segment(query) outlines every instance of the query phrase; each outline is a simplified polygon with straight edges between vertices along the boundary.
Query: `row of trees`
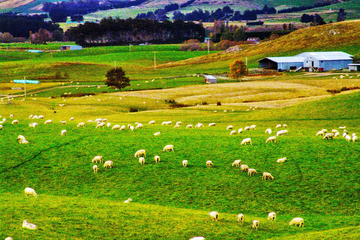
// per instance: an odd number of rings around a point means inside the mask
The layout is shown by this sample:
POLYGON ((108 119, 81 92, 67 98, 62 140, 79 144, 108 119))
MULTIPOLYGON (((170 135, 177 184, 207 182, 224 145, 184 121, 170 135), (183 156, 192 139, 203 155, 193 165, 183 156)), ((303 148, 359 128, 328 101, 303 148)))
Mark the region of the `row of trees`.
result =
POLYGON ((76 27, 72 27, 66 32, 66 36, 71 40, 75 41, 78 45, 87 46, 116 45, 126 45, 130 43, 134 43, 137 44, 146 42, 153 43, 178 43, 188 39, 198 39, 203 41, 205 37, 205 30, 202 25, 191 22, 186 23, 186 22, 179 20, 173 22, 167 21, 162 22, 146 19, 122 19, 114 18, 103 18, 99 23, 87 22, 76 27))

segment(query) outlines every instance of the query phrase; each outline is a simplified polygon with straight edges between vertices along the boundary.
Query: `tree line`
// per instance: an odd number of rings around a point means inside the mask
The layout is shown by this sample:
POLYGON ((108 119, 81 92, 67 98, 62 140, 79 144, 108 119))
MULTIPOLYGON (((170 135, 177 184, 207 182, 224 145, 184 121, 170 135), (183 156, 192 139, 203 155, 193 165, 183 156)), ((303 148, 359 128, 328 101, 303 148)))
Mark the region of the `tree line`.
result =
POLYGON ((181 20, 176 20, 172 22, 166 20, 162 22, 146 19, 127 19, 113 18, 109 17, 101 20, 100 23, 87 22, 76 27, 73 27, 66 31, 66 36, 71 40, 82 46, 98 46, 123 45, 145 43, 155 43, 159 44, 164 43, 179 43, 189 39, 196 39, 203 41, 205 37, 205 30, 202 25, 191 22, 185 22, 181 20))

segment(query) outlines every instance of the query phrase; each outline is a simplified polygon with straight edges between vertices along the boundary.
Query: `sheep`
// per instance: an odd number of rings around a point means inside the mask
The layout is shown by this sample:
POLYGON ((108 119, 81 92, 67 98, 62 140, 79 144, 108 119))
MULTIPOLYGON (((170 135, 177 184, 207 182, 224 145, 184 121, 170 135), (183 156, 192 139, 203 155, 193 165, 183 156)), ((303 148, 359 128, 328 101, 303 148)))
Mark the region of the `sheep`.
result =
POLYGON ((107 167, 112 168, 113 166, 113 161, 109 161, 111 160, 107 161, 104 163, 104 168, 109 168, 107 167))
POLYGON ((130 124, 129 128, 132 132, 134 129, 135 128, 131 125, 130 124))
POLYGON ((44 119, 44 115, 40 115, 39 114, 38 119, 44 119))
POLYGON ((345 129, 347 127, 345 126, 340 126, 339 129, 345 129))
POLYGON ((203 126, 203 124, 201 123, 197 123, 195 126, 195 128, 202 128, 203 126))
POLYGON ((276 213, 274 212, 270 212, 268 215, 268 219, 267 217, 268 221, 275 221, 276 217, 276 213))
POLYGON ((128 199, 123 202, 125 203, 129 203, 133 200, 130 198, 128 198, 128 199))
POLYGON ((348 134, 347 131, 345 131, 343 132, 343 136, 345 139, 348 134))
POLYGON ((30 122, 29 127, 31 127, 35 128, 38 124, 39 123, 34 122, 32 123, 31 124, 30 122))
POLYGON ((93 167, 94 173, 97 173, 99 169, 97 165, 94 165, 93 167))
POLYGON ((236 130, 232 130, 230 133, 230 135, 235 135, 236 134, 236 130))
POLYGON ((160 132, 156 132, 155 134, 154 132, 154 136, 157 136, 161 134, 160 132))
POLYGON ((250 126, 246 126, 244 129, 244 131, 246 131, 250 130, 250 126))
POLYGON ((144 157, 140 157, 139 160, 140 165, 144 165, 145 163, 145 158, 144 157))
POLYGON ((0 130, 2 130, 3 126, 3 125, 0 124, 0 130))
POLYGON ((206 166, 208 167, 212 167, 213 165, 212 161, 208 160, 207 162, 206 160, 206 166))
POLYGON ((269 137, 266 141, 266 143, 271 142, 276 143, 276 136, 273 136, 269 137))
POLYGON ((262 180, 265 180, 269 179, 274 180, 274 177, 268 172, 263 172, 262 180))
POLYGON ((183 122, 180 121, 176 122, 176 125, 181 125, 182 123, 183 122))
POLYGON ((65 125, 66 123, 66 121, 60 121, 61 124, 65 125))
POLYGON ((81 122, 76 126, 79 127, 84 127, 85 126, 85 122, 81 122))
POLYGON ((188 163, 188 160, 183 160, 182 163, 183 167, 187 167, 188 163))
POLYGON ((25 138, 23 135, 19 135, 17 139, 19 144, 28 144, 29 143, 25 138))
POLYGON ((196 236, 190 239, 191 240, 205 240, 205 237, 200 236, 196 236))
POLYGON ((332 129, 332 133, 334 134, 338 132, 338 130, 334 129, 332 129))
POLYGON ((244 214, 238 214, 238 222, 243 223, 244 223, 244 214))
POLYGON ((9 237, 5 238, 5 240, 13 240, 13 238, 12 237, 9 237))
POLYGON ((334 134, 332 133, 326 133, 323 138, 323 139, 330 140, 328 139, 333 139, 334 138, 334 134))
POLYGON ((209 123, 209 127, 215 126, 215 123, 209 123))
POLYGON ((249 129, 250 130, 255 130, 256 129, 256 125, 251 125, 249 129))
POLYGON ((152 120, 148 122, 149 126, 151 124, 155 124, 155 120, 152 120))
POLYGON ((92 161, 92 163, 98 163, 98 162, 102 163, 103 161, 103 156, 95 156, 92 161))
POLYGON ((35 230, 36 229, 36 225, 32 223, 28 223, 26 219, 23 221, 23 223, 22 227, 25 228, 32 229, 30 230, 35 230))
POLYGON ((283 124, 283 128, 287 128, 288 127, 287 124, 283 124))
POLYGON ((257 174, 257 171, 255 169, 251 168, 249 168, 248 171, 248 175, 251 176, 257 174))
POLYGON ((101 122, 97 124, 96 128, 100 128, 105 126, 106 123, 105 122, 101 122))
POLYGON ((283 126, 281 124, 277 124, 275 128, 281 128, 283 126))
POLYGON ((135 127, 135 129, 142 129, 143 128, 143 124, 140 123, 136 125, 138 126, 135 127))
POLYGON ((238 133, 239 134, 243 132, 244 130, 241 128, 239 128, 238 133))
POLYGON ((253 220, 252 227, 253 229, 257 230, 259 226, 259 221, 257 220, 253 220))
POLYGON ((241 164, 241 160, 235 160, 232 164, 232 166, 239 167, 241 164))
POLYGON ((277 162, 281 163, 286 162, 284 161, 288 159, 285 157, 277 159, 277 162))
POLYGON ((213 212, 209 212, 210 217, 215 221, 218 221, 219 217, 219 213, 216 211, 211 211, 213 212))
POLYGON ((18 124, 19 121, 18 120, 14 120, 13 119, 12 124, 18 124))
POLYGON ((194 125, 190 124, 186 126, 186 129, 191 128, 193 128, 193 126, 194 125))
POLYGON ((154 158, 155 162, 158 163, 160 162, 160 156, 156 155, 154 158))
POLYGON ((105 125, 109 128, 111 125, 111 123, 109 122, 105 125))
POLYGON ((242 140, 241 145, 246 145, 248 142, 251 146, 252 145, 251 140, 251 138, 246 138, 242 140))
POLYGON ((170 151, 174 152, 174 145, 167 145, 163 148, 163 152, 170 151))
POLYGON ((34 189, 32 188, 26 187, 24 191, 26 196, 30 195, 36 197, 37 197, 37 195, 34 189))
POLYGON ((334 137, 339 137, 340 136, 339 132, 336 132, 334 135, 334 137))
POLYGON ((176 129, 180 128, 180 125, 176 124, 174 127, 174 129, 176 129))
POLYGON ((74 117, 72 117, 68 120, 71 121, 75 120, 74 119, 74 117))
POLYGON ((295 218, 294 218, 290 221, 289 225, 293 225, 301 227, 304 227, 304 219, 299 217, 295 218))
POLYGON ((50 120, 47 120, 43 123, 46 124, 51 124, 52 122, 52 120, 48 119, 50 120))
POLYGON ((277 131, 276 136, 281 136, 285 134, 284 131, 285 130, 279 130, 281 131, 277 131))
POLYGON ((142 149, 140 150, 138 150, 135 154, 134 156, 136 157, 145 156, 146 158, 146 150, 142 149))
POLYGON ((167 125, 167 121, 163 121, 161 125, 167 125))
POLYGON ((239 166, 241 167, 240 168, 242 172, 247 172, 249 169, 248 165, 243 164, 239 166))
POLYGON ((63 136, 67 134, 67 131, 65 129, 61 131, 61 136, 63 136))
POLYGON ((358 138, 355 134, 354 136, 353 134, 352 139, 353 142, 358 141, 358 138))
POLYGON ((317 132, 316 135, 317 136, 324 136, 324 132, 321 130, 317 132))
POLYGON ((272 130, 269 128, 265 130, 265 134, 271 134, 272 130))
POLYGON ((113 125, 112 130, 117 130, 118 129, 119 131, 121 126, 119 125, 113 125))
POLYGON ((126 129, 126 126, 124 125, 122 125, 120 129, 120 131, 122 131, 126 129))
POLYGON ((226 130, 230 130, 234 128, 232 127, 234 126, 230 125, 228 126, 227 126, 226 130))

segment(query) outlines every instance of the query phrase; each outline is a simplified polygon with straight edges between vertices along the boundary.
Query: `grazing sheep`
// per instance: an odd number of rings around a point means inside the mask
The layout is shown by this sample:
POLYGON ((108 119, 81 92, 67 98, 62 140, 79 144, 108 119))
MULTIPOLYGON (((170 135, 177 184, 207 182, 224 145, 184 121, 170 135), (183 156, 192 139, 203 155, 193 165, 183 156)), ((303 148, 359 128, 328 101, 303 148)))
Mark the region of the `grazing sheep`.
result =
POLYGON ((259 226, 259 221, 257 220, 253 220, 252 227, 253 229, 257 230, 259 226))
POLYGON ((246 138, 242 140, 241 145, 245 145, 249 143, 251 145, 252 145, 251 140, 251 138, 246 138))
POLYGON ((241 160, 235 160, 232 164, 232 166, 239 167, 241 163, 241 160))
POLYGON ((209 123, 209 127, 214 126, 215 126, 215 123, 209 123))
POLYGON ((128 199, 123 202, 125 203, 129 203, 133 200, 130 198, 128 198, 128 199))
POLYGON ((196 236, 190 239, 191 240, 205 240, 205 237, 200 236, 196 236))
POLYGON ((71 121, 75 120, 74 119, 74 117, 72 117, 68 120, 71 121))
POLYGON ((34 123, 30 123, 29 126, 30 127, 36 128, 35 127, 39 124, 35 122, 34 123))
POLYGON ((244 129, 244 131, 246 131, 250 130, 250 126, 246 126, 244 129))
POLYGON ((144 165, 145 163, 145 158, 144 157, 140 157, 139 160, 140 165, 144 165))
POLYGON ((203 124, 201 123, 197 123, 195 126, 195 128, 202 128, 203 126, 203 124))
POLYGON ((26 187, 24 191, 27 197, 29 195, 36 197, 37 197, 37 195, 34 189, 32 188, 26 187))
POLYGON ((52 122, 52 120, 48 119, 50 120, 47 120, 43 123, 46 124, 51 124, 52 122))
POLYGON ((251 176, 257 174, 257 171, 255 169, 251 168, 249 168, 248 171, 248 175, 251 176))
POLYGON ((249 169, 248 165, 242 164, 240 167, 241 171, 243 172, 247 172, 249 169))
POLYGON ((161 125, 167 125, 167 121, 163 121, 161 125))
POLYGON ((163 152, 170 151, 174 152, 174 145, 167 145, 163 148, 163 152))
POLYGON ((2 130, 3 126, 3 125, 0 124, 0 130, 2 130))
POLYGON ((120 129, 120 131, 122 131, 126 129, 126 126, 124 125, 122 125, 120 129))
POLYGON ((238 222, 243 223, 244 223, 244 214, 238 214, 238 222))
POLYGON ((236 130, 232 130, 230 133, 230 135, 235 135, 236 134, 236 130))
POLYGON ((181 125, 182 123, 183 122, 180 121, 176 122, 176 125, 181 125))
POLYGON ((288 127, 287 124, 283 124, 283 128, 287 128, 288 127))
POLYGON ((276 136, 273 136, 269 137, 266 141, 266 143, 271 142, 276 143, 276 136))
POLYGON ((283 125, 280 124, 276 125, 275 129, 276 128, 281 128, 282 126, 283 125))
POLYGON ((61 136, 63 136, 67 134, 67 131, 65 129, 61 131, 61 136))
POLYGON ((321 129, 321 132, 322 130, 325 134, 326 133, 329 131, 327 129, 321 129))
POLYGON ((145 156, 146 158, 146 150, 142 149, 140 150, 139 150, 135 153, 135 157, 145 156))
POLYGON ((279 132, 278 130, 276 136, 281 136, 285 134, 284 131, 285 130, 280 130, 279 132))
POLYGON ((147 123, 149 124, 155 124, 155 120, 152 120, 147 123))
POLYGON ((193 128, 193 126, 194 125, 190 124, 186 126, 186 129, 191 128, 193 128))
POLYGON ((277 162, 281 163, 286 162, 284 161, 288 159, 285 157, 277 159, 277 162))
POLYGON ((102 163, 103 161, 103 156, 95 156, 92 161, 92 163, 98 163, 98 162, 102 163))
POLYGON ((325 133, 321 130, 317 132, 316 135, 317 136, 323 136, 324 134, 325 133))
POLYGON ((111 160, 107 161, 104 163, 104 168, 112 168, 113 166, 113 161, 109 161, 111 160))
POLYGON ((334 137, 339 137, 340 136, 339 132, 336 132, 334 135, 334 137))
POLYGON ((304 227, 304 219, 299 217, 295 218, 294 218, 290 221, 289 225, 293 225, 301 227, 304 227))
POLYGON ((154 132, 154 136, 157 136, 161 134, 160 132, 156 132, 155 134, 154 132))
POLYGON ((19 144, 28 144, 29 143, 25 138, 23 135, 19 135, 17 139, 19 144))
POLYGON ((328 139, 333 139, 334 138, 334 134, 332 133, 326 133, 323 138, 323 139, 330 140, 328 139))
POLYGON ((183 160, 182 163, 183 167, 187 167, 188 163, 188 160, 183 160))
POLYGON ((138 126, 135 127, 135 129, 142 129, 143 128, 143 124, 140 123, 136 125, 138 126))
POLYGON ((256 125, 251 125, 249 129, 250 130, 255 130, 256 129, 256 125))
POLYGON ((208 167, 212 167, 213 165, 212 161, 208 160, 207 162, 206 160, 206 166, 208 167))
POLYGON ((111 123, 109 122, 105 125, 108 127, 112 126, 111 125, 111 123))
POLYGON ((347 127, 345 126, 340 126, 339 129, 345 129, 347 127))
POLYGON ((154 158, 155 162, 158 163, 160 162, 160 156, 156 155, 154 158))
POLYGON ((30 230, 35 230, 36 229, 36 225, 32 223, 28 223, 26 219, 23 221, 23 223, 22 227, 25 228, 32 229, 30 230))
POLYGON ((38 119, 44 119, 44 115, 40 115, 39 114, 38 119))
POLYGON ((180 128, 180 125, 176 124, 174 127, 174 129, 176 129, 180 128))
POLYGON ((332 129, 332 133, 334 134, 338 132, 338 130, 334 129, 332 129))
POLYGON ((346 134, 345 137, 346 141, 350 142, 352 139, 350 135, 346 134))
POLYGON ((232 127, 234 126, 230 125, 228 126, 227 126, 226 130, 230 130, 234 128, 232 127))
POLYGON ((5 240, 13 240, 13 238, 12 237, 9 237, 5 238, 5 240))
POLYGON ((134 129, 135 128, 131 125, 130 124, 129 128, 132 132, 134 129))
POLYGON ((85 122, 81 122, 76 126, 79 127, 84 127, 85 126, 85 122))
POLYGON ((269 128, 265 130, 265 134, 271 134, 272 130, 269 128))
POLYGON ((13 119, 12 124, 18 124, 19 121, 18 120, 14 120, 13 119))
POLYGON ((119 131, 121 126, 119 125, 113 125, 112 130, 117 130, 118 129, 119 131))
POLYGON ((61 124, 65 125, 66 123, 66 121, 60 121, 61 124))
POLYGON ((266 179, 274 180, 274 178, 271 174, 267 172, 263 172, 262 180, 268 180, 266 179))
POLYGON ((97 173, 99 169, 97 165, 94 165, 93 167, 94 173, 97 173))
POLYGON ((355 134, 354 136, 353 134, 352 139, 353 142, 358 141, 358 138, 355 134))
POLYGON ((243 132, 244 130, 241 128, 239 128, 238 132, 239 134, 243 132))
POLYGON ((219 213, 216 211, 211 211, 213 212, 209 212, 210 217, 215 221, 217 221, 219 218, 219 213))
POLYGON ((268 215, 268 219, 267 217, 268 221, 275 221, 276 217, 276 213, 274 212, 270 212, 268 215))
POLYGON ((105 126, 107 124, 104 122, 99 122, 96 127, 96 128, 100 128, 105 126))

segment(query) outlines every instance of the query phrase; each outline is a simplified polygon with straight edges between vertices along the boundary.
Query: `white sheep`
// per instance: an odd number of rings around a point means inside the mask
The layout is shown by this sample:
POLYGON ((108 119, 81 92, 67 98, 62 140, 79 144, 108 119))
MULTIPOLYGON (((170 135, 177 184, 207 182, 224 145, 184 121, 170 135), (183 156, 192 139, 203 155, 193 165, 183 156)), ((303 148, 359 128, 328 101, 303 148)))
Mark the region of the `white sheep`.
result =
POLYGON ((104 122, 99 122, 96 127, 97 128, 101 128, 105 126, 107 124, 104 122))
POLYGON ((247 172, 249 169, 248 165, 243 164, 239 166, 241 167, 240 168, 242 172, 247 172))
POLYGON ((353 142, 358 141, 358 138, 355 134, 354 136, 353 134, 352 139, 353 142))
POLYGON ((18 120, 14 120, 13 119, 12 124, 18 124, 19 121, 18 120))
POLYGON ((161 134, 160 132, 156 132, 155 134, 154 132, 154 136, 157 136, 161 134))
POLYGON ((85 126, 85 122, 81 122, 76 126, 79 127, 84 127, 85 126))
POLYGON ((334 134, 332 133, 326 133, 323 138, 323 139, 330 140, 328 139, 333 139, 334 138, 334 134))
POLYGON ((340 135, 339 131, 338 133, 337 131, 334 135, 334 137, 339 137, 340 135))
POLYGON ((176 125, 181 125, 182 123, 183 122, 180 121, 176 122, 176 125))
POLYGON ((134 130, 134 126, 130 125, 129 128, 132 132, 134 130))
POLYGON ((338 132, 338 130, 334 129, 332 129, 332 133, 334 134, 338 132))
POLYGON ((252 227, 253 229, 257 230, 259 227, 259 221, 257 220, 253 220, 252 227))
POLYGON ((317 136, 323 136, 324 134, 325 133, 321 130, 317 132, 316 135, 317 136))
POLYGON ((155 162, 158 163, 160 162, 160 156, 156 155, 154 158, 155 162))
POLYGON ((5 240, 13 240, 13 238, 12 237, 9 237, 5 238, 5 240))
POLYGON ((180 128, 180 125, 176 124, 174 127, 174 129, 176 129, 180 128))
POLYGON ((238 222, 243 223, 244 223, 244 214, 238 214, 238 222))
POLYGON ((215 221, 217 221, 219 218, 219 213, 216 211, 211 211, 213 212, 209 212, 210 217, 215 221))
POLYGON ((274 212, 270 212, 268 215, 268 219, 267 217, 268 221, 275 221, 276 217, 276 213, 274 212))
POLYGON ((120 131, 122 131, 126 129, 126 126, 124 125, 122 125, 120 129, 120 131))
POLYGON ((94 173, 97 173, 99 169, 100 168, 96 165, 93 166, 94 173))
POLYGON ((142 149, 140 150, 138 150, 135 154, 134 156, 136 157, 145 156, 146 158, 146 150, 142 149))
POLYGON ((167 145, 163 148, 163 152, 169 151, 173 151, 174 153, 174 145, 167 145))
POLYGON ((236 134, 236 130, 232 130, 230 133, 230 135, 235 135, 236 134))
POLYGON ((122 126, 118 125, 113 125, 112 130, 120 130, 120 127, 122 126))
POLYGON ((230 125, 228 126, 227 126, 226 130, 230 130, 234 128, 232 127, 234 126, 230 125))
POLYGON ((26 196, 30 195, 36 197, 37 197, 37 195, 34 189, 32 188, 26 187, 24 191, 26 196))
POLYGON ((269 128, 265 130, 265 134, 271 134, 272 132, 273 131, 269 128))
POLYGON ((257 171, 253 168, 249 168, 248 171, 248 175, 251 176, 257 174, 257 171))
POLYGON ((67 131, 65 129, 61 131, 61 136, 63 136, 67 134, 67 131))
POLYGON ((256 125, 251 125, 249 129, 250 130, 255 130, 256 129, 256 125))
POLYGON ((350 142, 352 139, 350 135, 346 135, 345 137, 346 141, 350 142))
POLYGON ((283 128, 287 128, 288 127, 287 124, 283 124, 283 128))
POLYGON ((3 126, 3 125, 0 124, 0 130, 2 130, 3 126))
POLYGON ((50 120, 47 120, 43 123, 46 124, 51 124, 52 122, 52 120, 48 119, 50 120))
POLYGON ((140 165, 144 165, 145 163, 145 158, 144 157, 140 157, 139 160, 140 165))
POLYGON ((74 117, 72 117, 68 120, 71 121, 75 120, 74 119, 74 117))
POLYGON ((17 139, 19 144, 28 144, 29 143, 25 138, 23 135, 19 135, 17 139))
POLYGON ((276 125, 276 128, 281 128, 282 126, 283 125, 280 124, 276 125))
POLYGON ((129 203, 133 200, 130 198, 128 198, 128 199, 123 202, 125 203, 129 203))
POLYGON ((112 168, 113 166, 113 161, 109 161, 111 160, 107 161, 104 163, 104 168, 112 168))
POLYGON ((22 227, 25 228, 27 228, 31 230, 35 230, 36 229, 36 225, 32 223, 27 222, 26 218, 23 222, 23 223, 22 227))
POLYGON ((242 140, 241 145, 245 145, 249 143, 251 145, 252 145, 251 140, 251 138, 246 138, 242 140))
POLYGON ((284 161, 288 159, 285 157, 277 159, 277 162, 281 163, 286 162, 284 161))
POLYGON ((208 160, 207 162, 206 160, 206 166, 208 167, 212 167, 213 165, 212 161, 208 160))
POLYGON ((183 167, 187 167, 188 163, 188 160, 183 160, 182 163, 183 167))
POLYGON ((271 142, 276 143, 276 136, 270 136, 266 141, 266 143, 271 142))
POLYGON ((195 128, 202 128, 203 126, 203 124, 201 123, 197 123, 195 126, 195 128))
POLYGON ((32 123, 31 124, 30 122, 29 127, 31 127, 35 128, 38 124, 39 123, 34 122, 32 123))
POLYGON ((274 180, 274 177, 268 172, 263 172, 262 180, 268 180, 266 179, 274 180))
POLYGON ((304 227, 304 219, 299 217, 295 218, 294 218, 290 221, 289 225, 293 225, 301 227, 304 227))
POLYGON ((232 166, 239 167, 241 164, 241 160, 235 160, 232 164, 232 166))
POLYGON ((155 124, 155 120, 152 120, 147 123, 149 124, 155 124))
POLYGON ((40 119, 44 119, 44 115, 40 115, 36 118, 40 119))
POLYGON ((98 162, 102 163, 103 161, 103 156, 95 156, 92 161, 92 163, 98 163, 98 162))
POLYGON ((205 237, 200 236, 196 236, 190 239, 191 240, 205 240, 205 237))
POLYGON ((138 126, 135 127, 135 129, 142 129, 143 128, 143 124, 140 123, 136 125, 138 126))
POLYGON ((186 126, 186 129, 193 128, 193 126, 194 125, 190 124, 186 126))
POLYGON ((246 126, 244 129, 244 131, 246 131, 250 130, 250 126, 246 126))
POLYGON ((285 130, 280 130, 279 132, 278 130, 276 136, 281 136, 285 134, 285 131, 284 133, 285 130))
POLYGON ((209 123, 209 127, 215 126, 215 123, 209 123))
POLYGON ((241 128, 239 128, 238 132, 239 134, 243 132, 244 130, 241 128))

